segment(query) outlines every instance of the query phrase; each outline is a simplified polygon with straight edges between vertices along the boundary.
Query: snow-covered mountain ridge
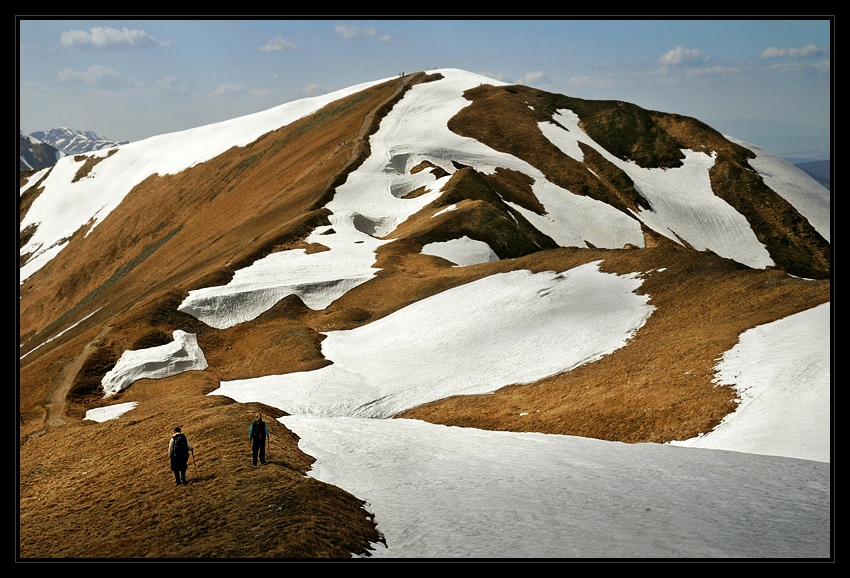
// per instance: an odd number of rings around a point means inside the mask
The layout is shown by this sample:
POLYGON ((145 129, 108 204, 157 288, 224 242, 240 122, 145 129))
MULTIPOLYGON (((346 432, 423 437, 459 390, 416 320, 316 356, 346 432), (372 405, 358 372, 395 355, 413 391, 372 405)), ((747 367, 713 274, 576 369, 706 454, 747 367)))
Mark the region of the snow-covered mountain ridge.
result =
POLYGON ((830 303, 831 203, 829 192, 798 168, 755 147, 720 134, 693 118, 650 111, 623 102, 582 100, 499 83, 464 71, 447 69, 385 79, 240 118, 64 159, 27 177, 21 188, 20 325, 22 435, 37 449, 36 434, 78 423, 88 410, 131 402, 134 409, 115 423, 89 423, 89 428, 204 422, 206 439, 226 444, 232 406, 261 408, 297 430, 310 415, 339 420, 400 418, 473 429, 557 434, 631 443, 684 441, 707 435, 737 408, 735 384, 714 382, 717 362, 746 331, 830 303), (65 401, 66 413, 55 414, 57 396, 65 401))
MULTIPOLYGON (((566 178, 561 184, 538 178, 536 186, 541 192, 533 191, 539 198, 554 186, 554 190, 565 188, 577 195, 576 200, 588 204, 587 199, 601 200, 622 214, 615 229, 598 232, 603 238, 596 238, 591 231, 576 230, 577 222, 557 221, 557 207, 545 214, 532 215, 533 211, 524 213, 525 218, 537 219, 536 227, 552 235, 559 235, 554 230, 569 231, 570 238, 557 239, 560 246, 582 246, 587 243, 593 246, 622 247, 626 242, 642 247, 644 234, 661 235, 674 240, 678 236, 698 250, 709 249, 753 267, 773 266, 779 252, 792 253, 781 258, 794 259, 800 242, 809 246, 798 249, 808 254, 814 251, 820 261, 819 265, 822 271, 826 259, 824 245, 815 239, 809 240, 808 235, 820 235, 828 241, 829 210, 828 193, 823 187, 807 189, 811 180, 800 170, 781 160, 753 147, 746 149, 724 139, 705 125, 690 123, 683 117, 656 114, 657 120, 652 119, 653 113, 620 102, 612 109, 609 103, 594 106, 601 111, 588 110, 595 122, 591 124, 585 121, 597 142, 582 136, 584 131, 578 127, 578 117, 572 113, 572 120, 560 116, 552 102, 545 103, 538 109, 528 105, 529 98, 512 98, 516 105, 527 107, 525 117, 539 117, 540 131, 537 136, 514 141, 526 148, 526 154, 538 149, 527 146, 529 142, 540 141, 536 146, 557 147, 556 141, 562 134, 576 149, 569 154, 563 150, 554 152, 564 161, 557 178, 566 178), (727 158, 738 157, 731 166, 741 166, 745 172, 738 171, 736 178, 746 178, 747 171, 753 171, 742 159, 761 155, 753 162, 761 162, 768 178, 791 179, 779 189, 779 195, 792 195, 802 187, 796 183, 802 182, 803 198, 787 198, 768 201, 776 196, 776 190, 765 196, 735 196, 735 189, 740 187, 734 178, 709 184, 708 168, 716 172, 721 171, 727 158), (707 209, 700 205, 705 202, 717 203, 717 207, 709 209, 716 213, 724 211, 727 207, 732 210, 724 228, 740 228, 740 232, 730 236, 726 230, 699 225, 703 222, 699 217, 694 224, 668 222, 673 213, 665 213, 664 207, 665 199, 678 188, 680 192, 689 190, 689 197, 704 189, 707 194, 685 201, 696 203, 691 215, 707 209), (759 239, 759 228, 768 216, 787 211, 782 200, 797 204, 793 210, 804 212, 804 216, 816 229, 810 233, 801 231, 806 236, 802 239, 795 237, 790 248, 783 244, 775 248, 768 247, 774 234, 762 233, 765 239, 759 239), (720 143, 722 156, 715 160, 711 155, 693 152, 683 156, 683 146, 693 139, 701 139, 720 143), (649 184, 660 171, 665 172, 664 181, 670 184, 648 185, 636 192, 642 178, 649 184), (653 126, 654 133, 631 133, 641 124, 653 126), (663 123, 673 123, 679 134, 659 131, 663 123), (582 147, 588 147, 592 157, 584 161, 582 147), (742 215, 753 215, 747 224, 739 219, 742 215), (687 130, 698 131, 698 136, 686 135, 687 130), (620 187, 614 198, 609 197, 616 186, 620 187), (815 204, 808 197, 820 195, 815 204), (608 152, 599 142, 613 150, 615 154, 608 152), (602 176, 609 172, 615 179, 602 176), (599 171, 591 178, 591 171, 599 171), (654 162, 659 168, 650 168, 654 162), (652 194, 661 194, 656 199, 652 194), (572 166, 581 169, 567 169, 572 166), (652 210, 646 210, 654 203, 652 210), (756 198, 761 202, 754 204, 756 198)), ((65 238, 92 218, 96 224, 130 187, 153 171, 173 172, 187 166, 182 159, 189 158, 193 163, 197 151, 209 149, 191 144, 192 140, 205 139, 209 132, 223 134, 241 123, 252 123, 256 128, 245 133, 241 143, 255 135, 266 117, 274 110, 227 122, 146 140, 123 149, 122 157, 141 154, 147 159, 143 164, 134 163, 138 168, 127 174, 120 156, 112 161, 99 162, 94 174, 104 172, 104 179, 110 179, 109 171, 112 166, 130 178, 123 179, 122 189, 110 191, 108 198, 100 199, 96 196, 80 194, 92 208, 81 206, 73 208, 79 217, 69 219, 68 213, 63 214, 61 236, 65 238), (177 146, 194 152, 177 152, 177 146), (92 213, 96 205, 98 214, 92 213)), ((279 106, 281 121, 272 121, 273 125, 290 121, 297 115, 308 111, 310 106, 319 106, 330 99, 343 97, 347 91, 279 106)), ((48 245, 56 249, 55 241, 41 240, 42 232, 37 232, 26 248, 35 254, 29 258, 29 268, 36 266, 40 256, 48 245)), ((516 162, 523 157, 521 152, 505 162, 506 167, 525 174, 538 172, 537 168, 516 162)), ((49 219, 38 214, 24 218, 23 227, 27 226, 29 221, 39 220, 43 231, 49 219)), ((96 181, 91 178, 74 182, 74 188, 97 187, 96 181)), ((45 185, 49 188, 52 181, 64 179, 58 169, 51 172, 45 185)), ((492 159, 477 167, 478 171, 494 170, 488 167, 500 160, 492 159)), ((751 183, 747 190, 767 184, 764 173, 758 183, 751 183)), ((822 276, 809 271, 798 270, 794 273, 810 276, 822 276)), ((43 195, 43 200, 36 203, 34 209, 44 203, 50 203, 48 195, 43 195)), ((577 99, 565 99, 563 106, 578 104, 577 99)), ((464 101, 456 112, 464 108, 471 111, 476 105, 467 108, 468 101, 464 101)), ((231 144, 221 139, 221 146, 214 150, 222 150, 231 144)), ((462 151, 452 162, 464 163, 462 151)), ((674 203, 679 204, 685 197, 680 196, 674 203)), ((75 161, 67 161, 68 168, 74 170, 71 164, 75 161)), ((567 208, 569 214, 576 214, 573 208, 567 208)), ((516 95, 503 90, 502 95, 516 95)), ((788 267, 788 263, 779 263, 783 267, 788 267)), ((417 136, 427 139, 427 134, 417 136)), ((500 144, 494 143, 497 151, 500 144)))
POLYGON ((114 141, 103 138, 92 131, 86 131, 67 128, 58 128, 47 131, 37 131, 32 134, 21 133, 21 137, 19 145, 19 171, 30 171, 50 167, 61 157, 94 151, 121 145, 128 144, 127 141, 114 141))
POLYGON ((80 154, 121 145, 128 144, 128 141, 116 141, 105 138, 90 130, 82 130, 63 127, 51 129, 47 131, 35 131, 32 136, 57 148, 67 155, 80 154))

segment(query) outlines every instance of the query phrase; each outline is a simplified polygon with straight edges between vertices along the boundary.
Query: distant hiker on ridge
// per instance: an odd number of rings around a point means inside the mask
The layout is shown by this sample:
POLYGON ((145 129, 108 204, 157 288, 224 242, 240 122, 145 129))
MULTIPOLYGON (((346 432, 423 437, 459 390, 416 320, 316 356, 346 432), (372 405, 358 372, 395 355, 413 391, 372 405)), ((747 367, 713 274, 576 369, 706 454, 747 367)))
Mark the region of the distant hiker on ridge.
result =
POLYGON ((266 453, 265 449, 266 441, 269 436, 268 424, 262 418, 262 414, 258 413, 256 417, 252 422, 249 431, 249 438, 252 443, 252 453, 253 465, 256 466, 258 458, 262 464, 266 464, 266 453))
POLYGON ((188 467, 189 454, 193 451, 193 447, 189 442, 186 436, 182 432, 180 427, 175 427, 174 433, 169 442, 168 454, 170 459, 170 468, 174 473, 177 486, 187 483, 186 474, 188 467))

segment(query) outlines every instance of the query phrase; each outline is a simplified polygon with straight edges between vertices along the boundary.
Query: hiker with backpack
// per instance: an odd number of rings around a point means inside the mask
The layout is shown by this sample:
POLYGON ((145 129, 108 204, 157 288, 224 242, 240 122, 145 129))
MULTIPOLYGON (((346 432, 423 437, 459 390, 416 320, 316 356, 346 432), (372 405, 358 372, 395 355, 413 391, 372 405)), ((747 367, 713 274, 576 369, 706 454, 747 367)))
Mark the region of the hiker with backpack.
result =
POLYGON ((174 473, 177 486, 187 483, 186 474, 188 467, 189 456, 193 449, 186 436, 182 432, 180 427, 175 427, 174 434, 171 438, 169 444, 168 453, 170 460, 170 468, 174 473))
POLYGON ((257 466, 258 456, 262 464, 266 464, 266 450, 265 452, 266 441, 269 436, 268 424, 262 418, 262 414, 258 413, 256 417, 252 422, 249 431, 249 438, 252 443, 252 453, 253 465, 257 466))

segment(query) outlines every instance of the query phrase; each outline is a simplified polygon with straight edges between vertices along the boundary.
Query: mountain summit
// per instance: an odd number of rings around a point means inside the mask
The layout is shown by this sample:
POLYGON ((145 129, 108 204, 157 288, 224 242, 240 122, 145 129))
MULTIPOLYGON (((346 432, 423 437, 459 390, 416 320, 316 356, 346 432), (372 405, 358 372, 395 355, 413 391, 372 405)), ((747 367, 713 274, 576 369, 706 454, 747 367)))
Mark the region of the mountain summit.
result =
MULTIPOLYGON (((622 101, 590 101, 499 82, 461 70, 440 69, 370 82, 232 120, 68 157, 22 178, 20 193, 20 355, 22 550, 23 556, 332 557, 366 553, 381 538, 361 499, 305 476, 313 460, 298 447, 297 418, 412 420, 478 430, 555 434, 629 443, 666 443, 704 437, 735 411, 740 397, 733 384, 714 382, 715 365, 745 331, 830 302, 830 192, 792 164, 686 116, 648 110, 622 101), (176 425, 197 432, 210 459, 202 478, 217 507, 192 514, 206 530, 175 529, 161 488, 148 489, 163 466, 146 448, 176 425), (100 434, 126 439, 122 469, 142 475, 120 479, 121 488, 143 501, 148 513, 95 508, 54 519, 38 504, 79 494, 100 495, 120 475, 93 464, 82 467, 101 476, 91 480, 72 467, 52 474, 66 481, 61 488, 47 481, 40 461, 61 454, 67 462, 104 461, 111 450, 100 434), (261 411, 274 418, 270 452, 286 468, 247 472, 230 446, 248 416, 261 411), (112 550, 118 529, 94 525, 115 517, 140 535, 112 550), (118 419, 94 422, 88 413, 120 404, 133 408, 118 419), (62 526, 76 530, 58 545, 34 537, 62 526), (271 548, 241 539, 273 529, 279 539, 271 548), (269 503, 283 504, 255 527, 243 522, 269 503), (255 497, 242 484, 261 475, 271 494, 255 497), (173 547, 175 530, 185 539, 173 547)), ((817 453, 784 457, 822 460, 822 443, 817 453)))
POLYGON ((85 153, 120 145, 128 144, 128 141, 112 141, 101 137, 92 131, 84 131, 67 128, 59 128, 46 131, 37 131, 31 134, 21 133, 19 148, 19 171, 25 171, 36 170, 52 166, 57 160, 63 156, 85 153))
POLYGON ((116 141, 104 138, 92 131, 73 129, 64 127, 51 129, 47 131, 37 131, 31 134, 34 138, 51 145, 67 155, 72 155, 91 152, 110 147, 128 144, 128 141, 116 141))

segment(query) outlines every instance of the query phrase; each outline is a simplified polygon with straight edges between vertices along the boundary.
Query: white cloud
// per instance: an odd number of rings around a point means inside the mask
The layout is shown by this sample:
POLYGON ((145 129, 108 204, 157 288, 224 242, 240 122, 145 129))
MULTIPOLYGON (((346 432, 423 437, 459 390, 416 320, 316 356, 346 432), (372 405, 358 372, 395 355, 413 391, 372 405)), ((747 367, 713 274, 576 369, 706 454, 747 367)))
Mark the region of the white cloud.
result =
POLYGON ((543 72, 538 70, 539 71, 528 72, 524 74, 517 80, 505 73, 495 73, 483 71, 476 73, 497 81, 509 84, 522 84, 526 85, 536 81, 539 82, 550 82, 543 72))
POLYGON ((791 62, 781 62, 774 64, 768 68, 772 71, 777 71, 783 73, 799 73, 814 70, 814 71, 828 73, 830 70, 830 62, 828 60, 815 63, 809 63, 797 61, 791 62))
POLYGON ((529 72, 524 74, 519 82, 519 84, 527 85, 535 82, 542 83, 547 83, 551 81, 545 76, 543 72, 538 70, 539 71, 529 72))
POLYGON ((71 30, 62 33, 60 39, 63 46, 68 47, 76 47, 87 49, 132 48, 145 48, 153 46, 167 46, 171 44, 171 40, 158 40, 146 32, 142 30, 124 28, 120 30, 114 27, 91 27, 90 32, 79 30, 71 30))
POLYGON ((226 94, 243 93, 248 91, 240 85, 229 83, 220 83, 213 92, 213 95, 222 95, 226 94))
POLYGON ((52 54, 55 52, 55 48, 53 46, 42 44, 37 44, 21 42, 20 46, 20 50, 23 52, 31 52, 35 54, 52 54))
POLYGON ((702 68, 691 68, 686 71, 685 74, 688 78, 696 78, 708 75, 715 75, 741 72, 741 70, 737 68, 721 66, 714 66, 702 68))
POLYGON ((181 94, 185 94, 189 91, 185 86, 181 85, 175 77, 167 76, 156 82, 156 86, 160 93, 170 95, 181 94))
POLYGON ((337 25, 334 29, 337 34, 345 40, 354 40, 373 37, 382 42, 390 42, 392 39, 390 35, 386 34, 380 34, 376 28, 366 28, 355 25, 337 25))
POLYGON ((261 98, 270 96, 275 93, 268 89, 250 89, 248 92, 255 97, 261 98))
POLYGON ((21 94, 46 94, 50 92, 48 87, 46 85, 33 81, 22 82, 21 87, 21 94))
POLYGON ((150 97, 160 95, 176 95, 185 94, 189 92, 185 86, 179 83, 178 79, 172 76, 166 76, 148 86, 143 82, 130 79, 122 76, 119 72, 101 65, 94 65, 83 71, 78 71, 68 68, 61 70, 57 75, 57 82, 67 84, 80 84, 90 87, 96 91, 113 92, 122 91, 126 96, 134 95, 138 97, 150 97))
POLYGON ((708 59, 701 52, 695 49, 691 49, 680 46, 677 46, 663 55, 658 59, 658 63, 664 66, 675 66, 680 64, 689 62, 702 61, 708 59))
POLYGON ((272 38, 264 44, 258 47, 258 50, 265 52, 274 52, 288 50, 298 50, 298 46, 295 44, 280 37, 272 38))
POLYGON ((248 95, 259 98, 267 97, 275 93, 269 89, 257 88, 251 89, 238 84, 228 83, 221 83, 213 90, 212 95, 215 96, 227 96, 248 95))
POLYGON ((116 71, 105 67, 101 65, 95 65, 90 67, 85 71, 80 72, 67 68, 58 73, 57 81, 61 83, 75 83, 77 82, 92 86, 102 87, 115 85, 125 83, 120 74, 116 71))
POLYGON ((498 81, 512 83, 505 73, 494 73, 483 71, 477 73, 479 74, 498 81))
POLYGON ((331 91, 331 87, 317 83, 310 83, 304 88, 304 93, 309 95, 316 94, 323 94, 331 91))
POLYGON ((831 64, 829 60, 825 60, 820 62, 813 65, 816 70, 823 72, 829 72, 831 68, 831 64))
POLYGON ((803 58, 812 57, 821 57, 827 54, 828 50, 819 47, 813 44, 809 44, 800 48, 793 47, 789 48, 770 47, 762 51, 760 55, 763 58, 799 57, 803 58))
POLYGON ((610 87, 623 83, 612 76, 600 78, 592 78, 586 75, 581 77, 571 77, 568 81, 569 85, 576 86, 604 87, 610 87))

